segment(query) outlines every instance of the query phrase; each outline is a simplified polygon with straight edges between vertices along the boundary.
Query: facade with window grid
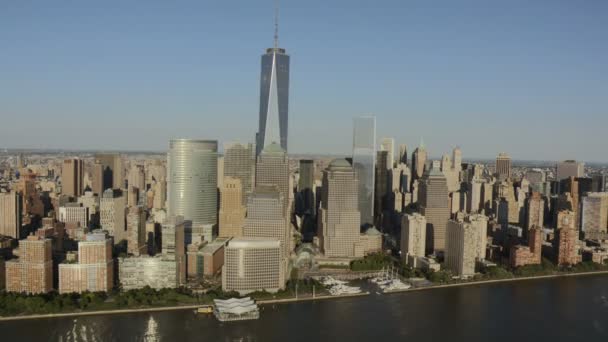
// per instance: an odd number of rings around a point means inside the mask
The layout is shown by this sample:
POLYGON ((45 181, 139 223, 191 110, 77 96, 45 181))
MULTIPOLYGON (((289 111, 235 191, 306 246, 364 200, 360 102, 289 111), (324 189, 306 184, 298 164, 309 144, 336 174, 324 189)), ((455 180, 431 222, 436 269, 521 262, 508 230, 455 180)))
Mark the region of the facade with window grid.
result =
POLYGON ((281 251, 281 242, 276 239, 250 238, 236 238, 229 241, 225 249, 224 265, 222 269, 222 287, 223 291, 236 291, 243 295, 257 291, 277 292, 285 287, 285 277, 286 263, 281 251))
POLYGON ((327 169, 323 171, 323 185, 321 206, 319 216, 320 246, 326 257, 362 257, 364 253, 360 240, 361 215, 358 209, 358 178, 351 165, 344 159, 336 159, 330 163, 327 169))

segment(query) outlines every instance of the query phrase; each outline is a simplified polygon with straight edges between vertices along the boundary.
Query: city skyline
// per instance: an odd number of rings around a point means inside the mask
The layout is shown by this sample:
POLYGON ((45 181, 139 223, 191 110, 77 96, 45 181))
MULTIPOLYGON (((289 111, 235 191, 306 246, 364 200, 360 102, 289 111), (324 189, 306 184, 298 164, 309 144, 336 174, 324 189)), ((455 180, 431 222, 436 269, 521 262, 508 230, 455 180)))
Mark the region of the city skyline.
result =
MULTIPOLYGON (((353 117, 371 113, 377 115, 378 137, 394 137, 396 142, 414 146, 422 135, 432 156, 438 156, 460 145, 466 158, 493 158, 499 151, 506 151, 516 160, 555 160, 574 159, 605 162, 601 130, 605 125, 603 102, 606 47, 594 44, 606 25, 602 18, 606 4, 598 2, 582 7, 562 2, 540 2, 523 6, 504 4, 495 8, 476 1, 462 5, 443 3, 439 9, 414 3, 406 7, 396 1, 384 1, 383 6, 368 8, 361 2, 326 5, 319 3, 296 4, 285 1, 281 3, 281 45, 291 53, 290 153, 330 152, 348 156, 352 139, 348 127, 353 117), (495 137, 509 125, 517 139, 495 137), (310 26, 310 18, 318 18, 322 24, 310 26), (559 26, 567 19, 567 29, 559 26), (542 14, 543 24, 535 19, 542 14)), ((222 4, 190 6, 186 3, 168 8, 153 4, 142 11, 136 4, 98 8, 93 18, 86 6, 53 7, 8 6, 1 15, 0 28, 9 37, 6 52, 0 59, 0 69, 8 86, 0 97, 3 104, 0 115, 5 122, 0 129, 0 146, 7 148, 70 148, 77 141, 82 148, 129 150, 165 150, 166 140, 183 137, 253 142, 257 128, 259 101, 259 56, 272 43, 273 3, 269 1, 255 4, 238 3, 247 15, 234 12, 234 4, 222 4), (29 130, 22 130, 23 122, 13 118, 27 118, 36 124, 29 130), (130 27, 134 14, 138 14, 138 27, 130 27), (65 15, 79 20, 63 21, 65 15)))

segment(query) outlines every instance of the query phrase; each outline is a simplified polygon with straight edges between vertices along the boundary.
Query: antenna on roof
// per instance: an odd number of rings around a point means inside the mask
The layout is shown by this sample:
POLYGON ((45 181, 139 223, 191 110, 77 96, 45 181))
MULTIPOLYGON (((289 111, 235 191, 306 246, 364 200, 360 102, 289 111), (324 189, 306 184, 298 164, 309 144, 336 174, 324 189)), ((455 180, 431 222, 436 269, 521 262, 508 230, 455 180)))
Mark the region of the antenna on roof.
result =
POLYGON ((275 0, 275 11, 274 36, 274 47, 275 49, 278 48, 278 28, 279 8, 279 0, 275 0))

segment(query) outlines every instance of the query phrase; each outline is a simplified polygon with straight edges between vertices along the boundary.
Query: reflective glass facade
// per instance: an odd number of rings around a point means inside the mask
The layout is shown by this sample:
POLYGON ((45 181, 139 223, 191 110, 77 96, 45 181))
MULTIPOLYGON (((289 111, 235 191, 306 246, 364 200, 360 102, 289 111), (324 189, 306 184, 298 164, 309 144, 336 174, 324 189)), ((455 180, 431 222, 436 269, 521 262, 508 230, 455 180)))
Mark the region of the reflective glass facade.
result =
POLYGON ((361 216, 361 225, 373 224, 374 202, 375 169, 376 147, 376 121, 374 116, 362 116, 354 119, 353 142, 353 166, 358 177, 359 191, 358 195, 359 201, 359 209, 361 216))
POLYGON ((170 141, 170 147, 167 158, 168 178, 167 182, 168 204, 168 216, 183 216, 185 220, 190 220, 195 225, 213 225, 217 223, 217 141, 180 139, 170 141))
POLYGON ((289 87, 289 69, 290 57, 286 54, 284 49, 278 48, 269 48, 262 57, 261 62, 260 95, 259 129, 257 136, 257 156, 267 146, 274 142, 278 144, 286 151, 288 150, 287 142, 288 140, 288 109, 289 87))

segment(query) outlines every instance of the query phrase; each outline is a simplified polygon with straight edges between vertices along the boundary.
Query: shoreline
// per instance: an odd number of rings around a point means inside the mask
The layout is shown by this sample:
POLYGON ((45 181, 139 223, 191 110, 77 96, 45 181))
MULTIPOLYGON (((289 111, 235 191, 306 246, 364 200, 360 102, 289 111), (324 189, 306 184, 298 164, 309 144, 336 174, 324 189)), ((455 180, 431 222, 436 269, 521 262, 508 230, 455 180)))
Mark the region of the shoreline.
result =
MULTIPOLYGON (((160 307, 107 310, 89 311, 65 313, 28 315, 7 317, 0 317, 0 322, 24 320, 62 318, 88 316, 113 315, 135 313, 156 312, 186 310, 195 310, 205 305, 203 304, 195 305, 184 305, 160 307)), ((396 294, 403 294, 411 292, 426 291, 436 289, 503 283, 531 280, 537 280, 597 275, 608 275, 608 270, 606 271, 596 271, 558 274, 523 277, 519 277, 500 279, 494 279, 447 284, 434 285, 423 287, 392 291, 383 293, 387 295, 396 294)), ((321 300, 352 298, 368 296, 370 292, 362 292, 362 293, 337 296, 323 295, 314 297, 310 296, 259 300, 256 302, 260 305, 279 304, 285 304, 321 300)))

